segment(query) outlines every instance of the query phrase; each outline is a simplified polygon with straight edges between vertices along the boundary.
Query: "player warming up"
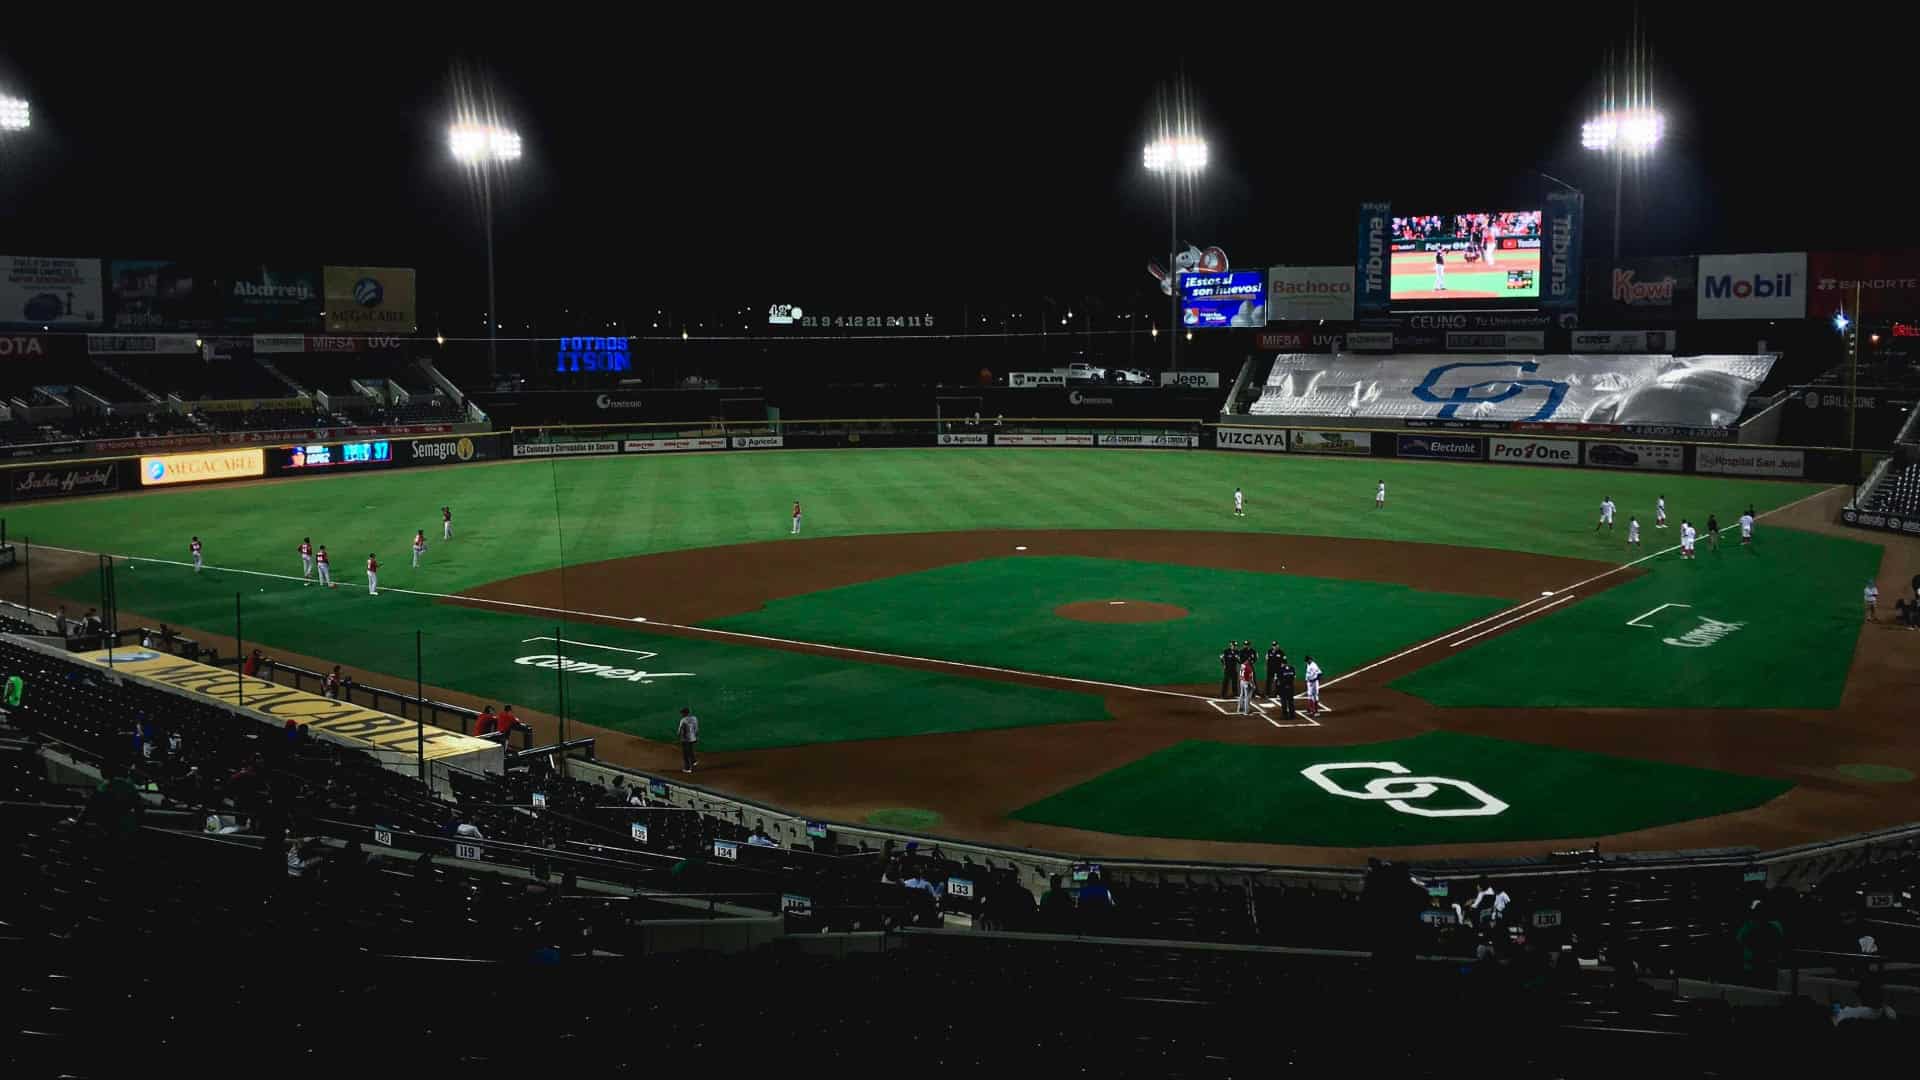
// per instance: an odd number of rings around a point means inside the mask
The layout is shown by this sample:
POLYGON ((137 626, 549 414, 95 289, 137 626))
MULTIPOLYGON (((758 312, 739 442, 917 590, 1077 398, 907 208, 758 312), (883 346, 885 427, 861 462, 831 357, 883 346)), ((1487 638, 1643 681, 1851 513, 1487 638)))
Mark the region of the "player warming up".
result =
POLYGON ((1376 510, 1384 508, 1386 501, 1386 486, 1383 480, 1377 483, 1375 499, 1375 506, 1376 510))
POLYGON ((451 540, 452 536, 451 513, 450 507, 444 505, 441 509, 443 517, 443 540, 451 540))
POLYGON ((424 536, 424 530, 418 530, 412 541, 412 567, 417 569, 427 548, 427 542, 424 536))
POLYGON ((310 586, 314 571, 314 563, 313 548, 309 537, 304 537, 297 549, 301 559, 303 586, 310 586))
POLYGON ((1614 522, 1615 504, 1610 497, 1603 497, 1600 507, 1600 514, 1595 531, 1597 532, 1604 526, 1608 531, 1612 530, 1614 522))
POLYGON ((1751 505, 1740 518, 1739 523, 1741 531, 1741 546, 1746 547, 1751 547, 1755 518, 1751 505))
POLYGON ((1637 517, 1630 517, 1629 526, 1627 537, 1627 542, 1629 546, 1636 547, 1641 545, 1640 530, 1640 524, 1637 517))
POLYGON ((374 554, 370 553, 367 559, 367 576, 370 596, 377 596, 377 579, 378 563, 374 554))
POLYGON ((200 573, 203 564, 201 540, 196 536, 191 537, 190 546, 190 552, 195 573, 200 573))
POLYGON ((331 588, 336 587, 331 577, 330 562, 325 546, 321 544, 314 558, 319 581, 324 587, 331 588))
POLYGON ((1681 524, 1681 553, 1683 559, 1693 559, 1695 555, 1695 545, 1697 534, 1694 528, 1689 521, 1684 520, 1681 524))
POLYGON ((792 507, 791 516, 791 535, 796 535, 800 533, 802 521, 802 507, 800 501, 795 500, 792 507))
POLYGON ((1656 507, 1656 520, 1655 527, 1661 529, 1667 528, 1667 519, 1666 506, 1664 495, 1657 496, 1656 507))
POLYGON ((1234 494, 1234 512, 1235 516, 1245 516, 1244 505, 1244 496, 1242 490, 1236 487, 1234 494))

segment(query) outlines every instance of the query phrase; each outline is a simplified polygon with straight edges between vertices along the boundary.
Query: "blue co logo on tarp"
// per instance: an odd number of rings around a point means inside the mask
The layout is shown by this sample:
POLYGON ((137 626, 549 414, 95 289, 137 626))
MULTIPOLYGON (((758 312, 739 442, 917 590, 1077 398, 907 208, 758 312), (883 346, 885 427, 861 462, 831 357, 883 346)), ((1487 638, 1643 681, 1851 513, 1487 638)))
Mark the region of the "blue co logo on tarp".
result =
POLYGON ((354 300, 363 307, 371 308, 379 306, 383 299, 384 291, 380 282, 375 277, 363 277, 356 282, 353 291, 354 300))
POLYGON ((159 460, 154 460, 148 463, 147 470, 148 478, 150 482, 158 481, 164 477, 165 473, 165 465, 163 461, 159 460))
POLYGON ((1461 405, 1502 403, 1516 397, 1535 387, 1547 390, 1546 399, 1534 415, 1524 418, 1530 421, 1547 420, 1556 412, 1569 390, 1568 384, 1557 380, 1537 379, 1498 379, 1454 386, 1441 393, 1435 391, 1447 374, 1457 369, 1476 368, 1511 368, 1525 374, 1538 371, 1538 364, 1530 361, 1509 360, 1453 363, 1438 366, 1430 370, 1412 392, 1419 400, 1442 405, 1437 417, 1451 420, 1461 405), (1487 396, 1475 396, 1474 391, 1494 388, 1499 390, 1487 396))

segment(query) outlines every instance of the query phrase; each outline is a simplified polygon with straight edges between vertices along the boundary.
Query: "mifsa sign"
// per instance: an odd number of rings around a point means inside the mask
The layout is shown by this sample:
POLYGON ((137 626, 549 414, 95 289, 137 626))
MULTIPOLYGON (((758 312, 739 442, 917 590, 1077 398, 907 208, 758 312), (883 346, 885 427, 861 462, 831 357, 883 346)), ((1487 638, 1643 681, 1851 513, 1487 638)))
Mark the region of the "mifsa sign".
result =
MULTIPOLYGON (((515 658, 514 664, 560 670, 567 673, 590 676, 618 681, 646 684, 655 679, 675 677, 692 677, 696 673, 684 672, 660 672, 614 666, 567 658, 554 654, 538 654, 515 658)), ((633 654, 642 660, 653 658, 657 653, 637 652, 633 654)))

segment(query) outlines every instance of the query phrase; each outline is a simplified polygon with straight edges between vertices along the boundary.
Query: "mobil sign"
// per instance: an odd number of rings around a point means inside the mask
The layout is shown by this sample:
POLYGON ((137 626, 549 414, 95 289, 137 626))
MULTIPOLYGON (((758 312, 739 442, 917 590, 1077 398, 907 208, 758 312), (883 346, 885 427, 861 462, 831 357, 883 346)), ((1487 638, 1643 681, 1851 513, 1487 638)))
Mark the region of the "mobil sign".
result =
POLYGON ((1701 319, 1761 319, 1800 318, 1806 316, 1808 289, 1806 252, 1703 256, 1699 259, 1697 316, 1701 319))

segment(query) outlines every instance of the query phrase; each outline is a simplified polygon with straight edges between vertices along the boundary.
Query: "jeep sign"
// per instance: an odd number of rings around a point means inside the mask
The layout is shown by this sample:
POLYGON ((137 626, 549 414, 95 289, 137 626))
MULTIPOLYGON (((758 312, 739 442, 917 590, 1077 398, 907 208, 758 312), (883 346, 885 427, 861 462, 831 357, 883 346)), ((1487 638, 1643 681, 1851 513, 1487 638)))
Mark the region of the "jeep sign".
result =
POLYGON ((1288 449, 1287 432, 1283 429, 1228 427, 1216 428, 1216 448, 1226 449, 1273 451, 1284 451, 1288 449))
POLYGON ((1561 466, 1570 466, 1578 463, 1579 443, 1574 441, 1496 437, 1489 438, 1489 460, 1497 462, 1539 464, 1561 466))
POLYGON ((1218 389, 1220 385, 1220 376, 1218 372, 1168 371, 1160 373, 1160 385, 1204 389, 1218 389))

